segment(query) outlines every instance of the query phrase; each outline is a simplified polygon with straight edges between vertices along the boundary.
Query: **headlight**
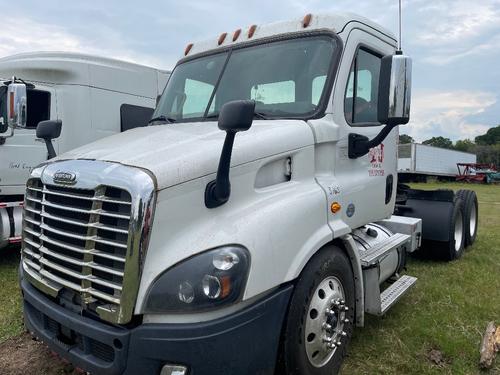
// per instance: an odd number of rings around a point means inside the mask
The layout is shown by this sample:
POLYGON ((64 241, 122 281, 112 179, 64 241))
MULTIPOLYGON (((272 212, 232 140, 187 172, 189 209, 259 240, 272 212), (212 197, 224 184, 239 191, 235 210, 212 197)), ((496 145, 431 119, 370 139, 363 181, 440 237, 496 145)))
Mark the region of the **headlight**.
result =
POLYGON ((227 246, 208 251, 188 259, 176 265, 162 274, 154 283, 148 293, 145 306, 145 313, 170 313, 211 310, 234 303, 241 299, 247 279, 250 261, 250 256, 246 249, 235 246, 227 246))

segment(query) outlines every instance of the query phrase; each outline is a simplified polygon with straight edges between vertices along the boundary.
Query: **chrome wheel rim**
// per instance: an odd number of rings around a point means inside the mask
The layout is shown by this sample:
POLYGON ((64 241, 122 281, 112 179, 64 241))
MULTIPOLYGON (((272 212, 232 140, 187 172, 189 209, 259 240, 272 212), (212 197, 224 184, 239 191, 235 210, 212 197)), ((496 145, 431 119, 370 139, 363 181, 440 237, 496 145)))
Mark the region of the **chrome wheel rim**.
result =
POLYGON ((348 309, 345 303, 345 293, 342 284, 338 278, 332 276, 326 278, 319 284, 314 293, 308 308, 304 335, 305 345, 307 356, 311 364, 315 367, 322 367, 329 362, 338 348, 342 343, 342 339, 347 336, 344 327, 350 322, 346 317, 348 309))
POLYGON ((474 205, 473 203, 470 214, 469 227, 469 231, 471 239, 475 234, 477 218, 477 211, 475 203, 474 205))
POLYGON ((457 253, 460 249, 462 244, 463 230, 463 219, 462 214, 459 210, 455 223, 454 237, 455 241, 455 250, 457 253))

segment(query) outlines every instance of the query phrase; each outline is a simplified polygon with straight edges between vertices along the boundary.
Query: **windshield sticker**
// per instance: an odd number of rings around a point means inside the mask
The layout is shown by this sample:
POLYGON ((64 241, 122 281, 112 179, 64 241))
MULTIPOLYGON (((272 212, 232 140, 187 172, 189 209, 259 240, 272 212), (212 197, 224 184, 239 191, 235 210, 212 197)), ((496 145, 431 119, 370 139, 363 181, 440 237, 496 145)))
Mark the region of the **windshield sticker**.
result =
POLYGON ((370 164, 370 167, 368 171, 369 176, 373 177, 374 176, 385 176, 385 171, 383 167, 384 155, 384 145, 382 142, 380 145, 370 149, 368 156, 370 164))

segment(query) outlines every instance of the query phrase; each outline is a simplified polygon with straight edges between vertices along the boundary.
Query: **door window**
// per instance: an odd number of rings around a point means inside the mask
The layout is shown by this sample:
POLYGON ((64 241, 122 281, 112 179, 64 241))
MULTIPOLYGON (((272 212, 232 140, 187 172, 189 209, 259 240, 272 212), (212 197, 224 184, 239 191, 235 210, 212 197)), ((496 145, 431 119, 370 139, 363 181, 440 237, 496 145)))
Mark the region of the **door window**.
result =
POLYGON ((345 117, 348 123, 354 125, 371 125, 378 124, 377 114, 378 100, 378 92, 381 61, 381 57, 364 49, 359 49, 352 65, 345 96, 345 117))
POLYGON ((30 128, 32 129, 36 128, 39 122, 51 119, 50 118, 50 102, 51 96, 49 92, 41 90, 31 89, 28 88, 27 93, 27 121, 26 128, 30 128))

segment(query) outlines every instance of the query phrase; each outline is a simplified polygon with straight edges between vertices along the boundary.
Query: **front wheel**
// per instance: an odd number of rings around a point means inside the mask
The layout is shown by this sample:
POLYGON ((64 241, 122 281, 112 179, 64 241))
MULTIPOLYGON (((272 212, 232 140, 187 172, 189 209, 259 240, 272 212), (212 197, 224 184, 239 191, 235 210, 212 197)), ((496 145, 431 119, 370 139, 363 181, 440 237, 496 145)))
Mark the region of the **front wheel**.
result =
POLYGON ((353 274, 349 260, 341 250, 333 245, 322 250, 312 258, 299 277, 290 305, 287 319, 284 329, 281 358, 282 357, 284 374, 291 375, 327 375, 337 374, 340 368, 353 332, 354 308, 355 295, 353 274))

